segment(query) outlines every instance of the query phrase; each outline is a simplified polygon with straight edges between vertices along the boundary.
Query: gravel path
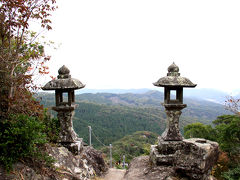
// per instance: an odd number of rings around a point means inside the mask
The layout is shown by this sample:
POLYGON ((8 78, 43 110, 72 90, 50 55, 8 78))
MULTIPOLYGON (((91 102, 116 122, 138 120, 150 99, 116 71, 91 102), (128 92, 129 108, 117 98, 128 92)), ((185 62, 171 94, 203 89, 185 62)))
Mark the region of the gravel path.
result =
POLYGON ((107 174, 103 177, 104 179, 105 180, 124 180, 123 178, 126 171, 127 170, 119 169, 110 168, 107 174))

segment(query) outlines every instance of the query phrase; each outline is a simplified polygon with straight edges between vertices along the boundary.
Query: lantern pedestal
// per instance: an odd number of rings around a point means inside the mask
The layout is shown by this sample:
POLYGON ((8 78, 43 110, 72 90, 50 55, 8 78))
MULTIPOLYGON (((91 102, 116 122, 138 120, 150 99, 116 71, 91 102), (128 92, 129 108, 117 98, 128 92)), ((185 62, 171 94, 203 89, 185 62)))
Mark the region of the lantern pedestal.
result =
POLYGON ((179 141, 183 140, 183 138, 180 132, 179 127, 179 118, 182 112, 180 111, 187 106, 185 105, 187 104, 162 104, 165 106, 165 110, 167 117, 167 122, 165 131, 162 133, 161 138, 166 141, 179 141))
POLYGON ((73 129, 72 120, 74 112, 75 106, 65 107, 67 106, 61 106, 57 107, 53 107, 53 110, 57 112, 57 116, 60 122, 60 129, 59 138, 59 142, 74 142, 78 139, 77 135, 73 129))
POLYGON ((60 143, 74 153, 77 154, 81 151, 82 147, 82 138, 78 138, 78 136, 75 132, 73 128, 72 120, 76 106, 77 105, 73 105, 71 106, 61 106, 53 107, 52 109, 57 112, 57 116, 60 122, 59 142, 60 143))

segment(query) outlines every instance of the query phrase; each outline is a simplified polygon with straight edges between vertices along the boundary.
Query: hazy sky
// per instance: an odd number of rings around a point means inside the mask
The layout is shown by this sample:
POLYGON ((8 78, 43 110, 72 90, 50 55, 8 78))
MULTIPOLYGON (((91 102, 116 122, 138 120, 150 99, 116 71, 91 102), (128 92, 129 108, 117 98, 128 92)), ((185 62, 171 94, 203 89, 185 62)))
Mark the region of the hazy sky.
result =
POLYGON ((150 88, 155 87, 151 84, 166 75, 168 66, 174 61, 179 66, 181 75, 190 79, 193 83, 197 83, 199 88, 214 88, 229 91, 240 87, 240 61, 240 0, 141 0, 59 0, 58 4, 59 8, 53 15, 53 31, 46 34, 50 39, 62 45, 55 51, 51 51, 52 59, 49 65, 52 75, 57 76, 57 71, 64 63, 71 71, 72 77, 77 78, 85 84, 87 88, 100 89, 120 88, 124 89, 133 88, 150 88))

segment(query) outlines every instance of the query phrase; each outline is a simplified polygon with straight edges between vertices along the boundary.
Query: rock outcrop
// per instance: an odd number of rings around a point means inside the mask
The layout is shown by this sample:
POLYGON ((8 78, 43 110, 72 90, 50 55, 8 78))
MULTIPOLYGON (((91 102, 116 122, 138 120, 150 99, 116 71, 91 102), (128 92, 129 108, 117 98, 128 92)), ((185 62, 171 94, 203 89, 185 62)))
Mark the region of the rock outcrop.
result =
POLYGON ((124 177, 129 180, 133 180, 137 179, 142 180, 166 180, 164 179, 170 180, 175 178, 176 180, 182 178, 194 180, 208 180, 212 179, 211 172, 212 167, 216 163, 218 156, 219 151, 218 148, 218 143, 199 138, 185 139, 181 141, 165 141, 160 138, 158 144, 159 145, 152 145, 151 149, 151 153, 149 157, 145 156, 136 158, 131 162, 129 169, 124 177))
POLYGON ((155 165, 169 165, 173 166, 178 173, 193 179, 203 180, 208 178, 210 174, 211 170, 213 166, 216 162, 218 157, 219 150, 218 149, 218 143, 199 138, 185 139, 181 141, 163 141, 160 137, 158 145, 152 146, 151 149, 151 156, 150 154, 151 162, 155 165))
POLYGON ((0 180, 26 179, 27 180, 87 180, 95 176, 99 176, 103 173, 107 171, 107 167, 104 161, 101 153, 93 148, 88 146, 83 148, 83 149, 79 155, 75 155, 66 148, 64 147, 51 147, 49 144, 46 149, 50 156, 51 156, 56 160, 53 168, 45 168, 38 170, 36 170, 40 168, 35 168, 25 163, 16 163, 13 168, 13 171, 9 173, 4 172, 2 168, 0 168, 0 176, 1 176, 0 180))
POLYGON ((139 156, 141 157, 134 158, 131 162, 127 171, 124 177, 124 179, 129 180, 164 180, 167 178, 175 175, 174 170, 172 167, 168 166, 152 166, 149 160, 149 156, 139 156))

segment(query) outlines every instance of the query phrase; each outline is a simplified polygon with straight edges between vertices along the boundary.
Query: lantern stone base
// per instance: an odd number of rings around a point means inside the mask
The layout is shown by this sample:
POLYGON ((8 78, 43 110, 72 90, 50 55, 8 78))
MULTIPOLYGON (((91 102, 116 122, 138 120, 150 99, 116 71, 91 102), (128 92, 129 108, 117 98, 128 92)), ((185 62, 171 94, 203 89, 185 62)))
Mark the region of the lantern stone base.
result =
POLYGON ((60 144, 66 148, 71 152, 76 155, 80 154, 83 148, 83 139, 81 138, 77 138, 79 139, 74 142, 60 142, 60 144))
POLYGON ((75 105, 69 106, 62 105, 62 106, 55 107, 51 108, 57 112, 57 116, 60 122, 60 127, 59 138, 58 142, 68 149, 70 151, 75 154, 79 154, 82 148, 83 141, 82 138, 78 138, 78 136, 74 130, 73 128, 72 119, 74 114, 74 110, 76 107, 75 105))
POLYGON ((158 145, 151 145, 150 161, 153 166, 173 166, 177 174, 180 174, 190 178, 191 179, 199 180, 203 180, 207 179, 210 175, 211 170, 213 166, 216 162, 218 158, 219 149, 218 148, 218 143, 211 141, 203 139, 195 138, 189 139, 185 139, 181 141, 165 141, 161 138, 159 138, 158 145))

